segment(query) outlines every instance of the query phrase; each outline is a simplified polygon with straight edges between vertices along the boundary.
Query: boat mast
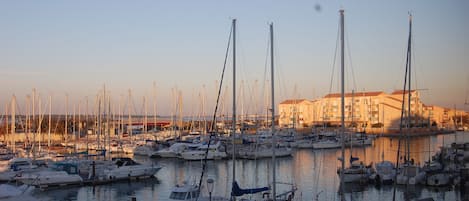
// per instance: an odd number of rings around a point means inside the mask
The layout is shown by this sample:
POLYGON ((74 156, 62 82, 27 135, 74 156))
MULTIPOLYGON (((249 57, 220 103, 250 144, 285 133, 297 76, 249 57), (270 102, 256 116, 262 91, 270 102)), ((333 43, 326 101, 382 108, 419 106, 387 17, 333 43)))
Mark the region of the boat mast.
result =
MULTIPOLYGON (((398 143, 398 149, 396 159, 396 170, 400 169, 399 168, 400 153, 401 145, 401 141, 403 129, 404 115, 408 116, 407 117, 406 130, 406 143, 405 152, 404 163, 405 165, 408 161, 408 157, 410 154, 410 150, 409 152, 410 147, 409 140, 408 131, 410 120, 410 101, 411 95, 410 88, 410 79, 409 81, 409 91, 408 114, 405 110, 405 98, 407 82, 408 77, 410 78, 410 65, 410 54, 411 34, 412 20, 412 16, 413 15, 409 14, 409 29, 408 46, 406 58, 406 65, 404 83, 403 91, 402 96, 401 113, 399 129, 399 134, 400 132, 398 143)), ((393 201, 395 200, 396 196, 396 187, 394 187, 393 194, 393 201)), ((395 182, 396 180, 397 182, 397 173, 395 176, 395 182)), ((396 182, 394 184, 395 186, 396 182)))
MULTIPOLYGON (((108 124, 108 113, 106 112, 107 108, 106 101, 106 88, 104 83, 103 85, 103 92, 102 97, 103 107, 103 111, 102 118, 103 118, 101 122, 104 124, 102 140, 103 140, 103 146, 102 146, 104 150, 106 150, 106 152, 110 152, 111 151, 106 149, 107 146, 106 139, 107 135, 106 131, 107 131, 109 125, 108 124)), ((104 159, 106 156, 107 155, 104 155, 104 159)))
POLYGON ((156 131, 157 125, 157 117, 156 100, 157 96, 156 87, 156 83, 154 80, 153 85, 154 94, 153 103, 153 118, 154 126, 153 131, 156 131))
POLYGON ((183 105, 182 94, 182 90, 178 90, 178 110, 179 120, 178 124, 179 130, 179 137, 181 140, 182 136, 182 132, 184 131, 183 118, 182 114, 183 112, 183 105))
POLYGON ((132 130, 132 125, 131 108, 131 90, 130 88, 128 92, 129 96, 128 113, 128 122, 129 120, 128 127, 128 133, 130 137, 130 140, 132 146, 133 144, 132 135, 133 137, 132 130))
POLYGON ((86 96, 86 101, 85 116, 86 132, 85 130, 86 136, 86 155, 88 158, 89 152, 89 141, 88 124, 88 107, 89 105, 88 96, 86 96))
MULTIPOLYGON (((232 156, 232 162, 233 166, 232 168, 233 182, 235 182, 235 177, 236 179, 235 172, 235 158, 236 160, 235 154, 236 156, 235 149, 236 151, 235 144, 236 121, 236 19, 232 20, 233 41, 233 50, 232 48, 233 54, 233 81, 232 88, 233 86, 232 103, 233 101, 232 110, 232 148, 233 153, 232 156)), ((232 196, 232 200, 236 200, 236 196, 232 196)))
POLYGON ((344 118, 345 114, 345 110, 344 103, 345 105, 344 96, 345 92, 344 81, 344 11, 343 9, 339 10, 340 14, 340 29, 341 51, 341 130, 340 128, 342 145, 341 154, 341 169, 340 174, 341 186, 342 200, 343 198, 343 194, 344 182, 343 175, 344 177, 345 159, 345 128, 345 120, 344 118))
POLYGON ((98 150, 102 151, 100 145, 100 140, 101 130, 102 132, 101 127, 101 122, 102 124, 101 115, 101 99, 98 93, 97 97, 98 103, 98 111, 96 119, 97 118, 98 125, 97 125, 98 127, 97 132, 98 130, 97 135, 97 150, 98 150))
MULTIPOLYGON (((412 16, 410 13, 409 18, 409 29, 408 48, 407 52, 408 64, 407 62, 408 68, 408 107, 407 124, 407 128, 410 129, 411 119, 411 48, 412 28, 412 16)), ((411 160, 409 159, 410 155, 410 146, 409 131, 408 131, 406 136, 407 140, 406 141, 407 150, 406 156, 407 160, 411 160)))
POLYGON ((77 141, 80 140, 81 132, 82 132, 81 128, 82 130, 81 114, 81 100, 78 104, 78 130, 77 141))
POLYGON ((65 111, 65 118, 64 133, 66 141, 66 143, 65 143, 68 148, 68 95, 67 93, 65 94, 66 98, 65 111))
POLYGON ((42 129, 41 131, 42 126, 42 122, 43 118, 41 102, 40 95, 39 93, 38 100, 38 115, 39 113, 38 122, 37 130, 38 136, 38 149, 41 154, 42 150, 42 146, 41 148, 42 140, 42 129))
POLYGON ((16 96, 14 95, 12 96, 11 107, 11 134, 12 138, 11 139, 14 153, 16 150, 16 139, 15 141, 16 135, 16 101, 16 96))
MULTIPOLYGON (((9 103, 5 103, 5 109, 4 113, 5 119, 4 125, 5 123, 5 131, 3 139, 3 141, 6 145, 7 144, 9 140, 9 138, 7 142, 8 130, 9 130, 8 123, 9 123, 8 120, 9 122, 8 115, 8 111, 9 103)), ((11 137, 10 135, 9 137, 11 137)))
POLYGON ((76 106, 74 103, 73 108, 73 113, 72 122, 73 120, 72 129, 72 134, 74 138, 74 153, 76 156, 77 152, 77 141, 78 137, 77 139, 76 126, 76 106))
POLYGON ((49 113, 48 126, 49 124, 48 129, 48 153, 50 153, 51 141, 51 105, 52 99, 50 94, 49 97, 49 113))
POLYGON ((271 113, 271 119, 272 149, 272 166, 273 186, 273 192, 272 190, 273 195, 273 199, 275 200, 276 192, 276 178, 275 157, 275 149, 277 141, 276 139, 275 130, 275 118, 274 91, 274 46, 273 39, 274 41, 273 27, 273 23, 271 23, 270 26, 270 44, 271 49, 270 53, 271 65, 271 113))
MULTIPOLYGON (((107 119, 106 125, 107 123, 107 128, 106 133, 107 131, 108 144, 108 148, 107 152, 109 153, 109 159, 111 159, 111 129, 110 125, 111 111, 111 105, 110 94, 108 94, 107 100, 108 104, 108 108, 107 116, 106 121, 107 119)), ((111 120, 111 121, 115 122, 112 120, 111 120)))
POLYGON ((144 114, 143 132, 146 134, 148 129, 147 127, 148 123, 147 115, 148 117, 147 107, 146 96, 143 96, 143 100, 144 114))

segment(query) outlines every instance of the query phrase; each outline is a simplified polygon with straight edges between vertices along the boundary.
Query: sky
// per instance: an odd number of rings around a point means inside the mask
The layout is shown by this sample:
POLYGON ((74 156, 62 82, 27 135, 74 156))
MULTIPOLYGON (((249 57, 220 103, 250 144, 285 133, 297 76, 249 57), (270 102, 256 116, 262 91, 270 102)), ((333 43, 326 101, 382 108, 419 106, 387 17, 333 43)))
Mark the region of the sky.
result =
MULTIPOLYGON (((345 9, 346 90, 391 92, 403 88, 407 45, 409 12, 413 14, 412 61, 412 88, 421 90, 422 101, 426 104, 462 109, 469 92, 469 27, 468 1, 405 0, 385 1, 358 0, 354 1, 306 0, 289 1, 245 0, 232 1, 216 0, 187 1, 181 0, 152 1, 32 1, 0 1, 0 110, 4 115, 6 105, 16 96, 18 106, 17 113, 26 113, 27 98, 35 88, 44 114, 48 107, 49 95, 52 100, 52 113, 60 113, 84 110, 87 99, 89 103, 88 112, 96 109, 96 96, 106 88, 106 93, 111 96, 111 104, 114 111, 126 112, 129 104, 133 113, 144 113, 144 96, 146 101, 148 114, 152 114, 155 103, 158 115, 167 115, 178 112, 175 105, 182 101, 183 115, 211 114, 215 106, 216 90, 221 77, 232 19, 237 19, 236 41, 236 64, 238 109, 242 108, 244 113, 254 113, 265 110, 268 101, 265 97, 270 80, 270 67, 268 62, 269 34, 269 22, 274 24, 275 95, 276 104, 286 99, 301 98, 313 100, 332 92, 338 92, 338 37, 339 9, 345 9)), ((232 59, 230 51, 222 91, 222 111, 231 111, 232 59)))

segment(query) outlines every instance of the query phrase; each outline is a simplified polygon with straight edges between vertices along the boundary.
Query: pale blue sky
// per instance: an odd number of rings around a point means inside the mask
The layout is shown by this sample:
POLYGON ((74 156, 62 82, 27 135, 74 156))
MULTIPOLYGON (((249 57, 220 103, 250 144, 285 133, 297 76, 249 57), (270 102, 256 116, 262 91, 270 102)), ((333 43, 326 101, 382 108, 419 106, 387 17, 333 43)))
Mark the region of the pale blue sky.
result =
MULTIPOLYGON (((207 114, 213 112, 215 93, 215 81, 219 80, 232 19, 237 18, 238 53, 238 84, 245 80, 245 107, 251 108, 256 107, 252 100, 262 100, 262 84, 254 85, 254 80, 264 83, 268 35, 268 23, 274 22, 277 78, 277 102, 290 98, 303 98, 312 99, 324 96, 329 92, 339 18, 338 10, 344 7, 347 42, 351 57, 346 59, 348 69, 352 65, 358 90, 390 92, 402 88, 408 32, 408 11, 413 12, 413 54, 414 86, 426 90, 421 93, 425 104, 462 108, 469 89, 469 11, 469 2, 461 0, 449 1, 408 0, 390 1, 249 1, 202 0, 197 1, 0 1, 0 8, 0 105, 0 111, 4 111, 4 106, 14 93, 17 97, 20 108, 25 111, 25 97, 36 88, 45 104, 49 95, 53 96, 54 113, 64 112, 65 93, 70 95, 70 108, 74 105, 83 104, 86 96, 92 101, 104 84, 113 96, 113 101, 116 106, 120 97, 128 95, 128 90, 132 89, 134 103, 136 110, 142 111, 142 97, 147 94, 150 106, 153 101, 153 81, 157 86, 157 100, 159 114, 171 114, 172 88, 182 90, 185 114, 198 113, 201 100, 198 96, 205 84, 207 114)), ((231 85, 231 66, 227 72, 226 84, 231 85)), ((226 105, 231 106, 231 99, 228 94, 226 105)), ((337 90, 337 81, 332 87, 337 90)))

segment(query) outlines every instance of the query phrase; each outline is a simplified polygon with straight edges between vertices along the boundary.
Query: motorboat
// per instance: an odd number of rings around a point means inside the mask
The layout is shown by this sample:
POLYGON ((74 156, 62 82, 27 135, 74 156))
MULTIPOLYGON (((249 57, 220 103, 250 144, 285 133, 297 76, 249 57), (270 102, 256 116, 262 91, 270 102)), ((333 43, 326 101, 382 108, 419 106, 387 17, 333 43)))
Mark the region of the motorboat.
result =
POLYGON ((58 162, 51 165, 51 168, 33 172, 24 172, 20 175, 16 175, 15 179, 20 182, 28 185, 32 185, 38 187, 42 189, 46 188, 62 186, 73 185, 81 185, 83 182, 83 178, 79 175, 78 166, 77 164, 66 162, 58 162))
POLYGON ((377 183, 382 184, 392 184, 394 180, 396 175, 396 171, 395 167, 393 163, 389 161, 382 161, 375 164, 375 174, 373 174, 373 178, 377 183))
POLYGON ((169 198, 169 200, 175 201, 176 200, 187 200, 214 201, 228 201, 231 199, 222 197, 216 196, 212 196, 210 195, 209 197, 203 196, 200 195, 199 186, 195 184, 190 184, 186 182, 188 181, 184 181, 182 185, 176 184, 172 189, 169 198))
POLYGON ((181 153, 187 149, 190 145, 190 143, 185 143, 179 142, 171 145, 170 147, 166 148, 153 152, 150 156, 150 157, 155 158, 155 157, 170 158, 175 158, 179 157, 181 153))
POLYGON ((218 142, 212 145, 208 146, 208 144, 199 145, 195 150, 186 150, 180 154, 180 158, 187 160, 202 160, 206 158, 206 159, 211 160, 223 159, 228 157, 225 147, 221 142, 222 141, 218 141, 218 142))
POLYGON ((340 148, 342 146, 340 142, 334 137, 329 137, 325 139, 323 139, 313 143, 312 146, 313 149, 331 149, 340 148))
MULTIPOLYGON (((364 162, 358 161, 358 158, 351 157, 351 163, 350 167, 346 168, 344 168, 343 176, 341 179, 346 183, 362 183, 367 182, 370 177, 374 172, 374 171, 371 166, 372 165, 366 166, 362 163, 364 162)), ((338 169, 337 173, 340 175, 341 173, 341 169, 338 169)))
POLYGON ((146 178, 153 177, 162 167, 157 165, 151 164, 140 164, 129 158, 122 157, 120 158, 113 158, 112 160, 115 165, 111 167, 104 169, 103 174, 106 179, 113 180, 119 180, 137 178, 137 179, 142 178, 146 178))

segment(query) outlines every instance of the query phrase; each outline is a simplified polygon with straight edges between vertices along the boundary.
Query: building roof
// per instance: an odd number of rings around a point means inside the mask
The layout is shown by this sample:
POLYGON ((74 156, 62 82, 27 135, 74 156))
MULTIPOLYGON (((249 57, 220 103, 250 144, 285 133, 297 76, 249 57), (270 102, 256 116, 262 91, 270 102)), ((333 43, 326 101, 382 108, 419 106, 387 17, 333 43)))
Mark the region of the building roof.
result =
MULTIPOLYGON (((394 90, 396 91, 392 92, 392 95, 403 94, 404 92, 404 90, 394 90)), ((406 94, 410 91, 406 90, 406 92, 405 90, 406 94)), ((411 90, 412 93, 416 91, 415 90, 411 90)))
MULTIPOLYGON (((345 94, 345 97, 353 97, 351 96, 358 97, 362 97, 377 96, 385 93, 381 91, 376 91, 378 92, 360 92, 348 93, 345 94)), ((336 98, 341 97, 341 94, 339 93, 331 93, 333 94, 328 94, 323 98, 336 98)))
POLYGON ((300 103, 304 101, 306 101, 306 99, 288 99, 290 100, 286 100, 280 103, 281 104, 296 104, 300 103))

